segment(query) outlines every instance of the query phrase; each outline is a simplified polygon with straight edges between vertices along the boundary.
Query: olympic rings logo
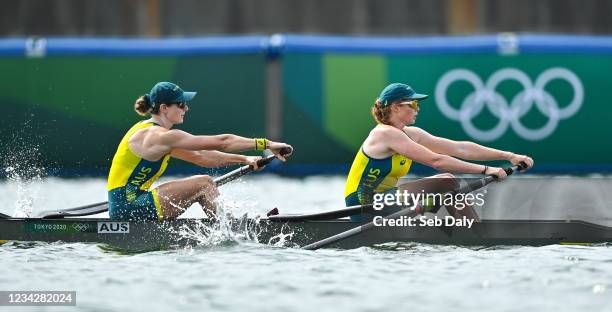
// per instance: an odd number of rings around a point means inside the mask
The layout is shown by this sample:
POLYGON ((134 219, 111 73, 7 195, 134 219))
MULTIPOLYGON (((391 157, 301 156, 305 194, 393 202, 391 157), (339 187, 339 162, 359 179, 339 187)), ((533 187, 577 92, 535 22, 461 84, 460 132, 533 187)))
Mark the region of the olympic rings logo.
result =
POLYGON ((81 232, 85 232, 89 227, 89 225, 84 223, 76 223, 72 226, 74 230, 81 232))
POLYGON ((545 71, 538 76, 534 84, 524 72, 513 68, 504 68, 497 71, 484 83, 474 72, 466 69, 455 69, 448 72, 439 79, 435 91, 435 99, 438 107, 445 116, 452 120, 459 121, 465 132, 473 138, 484 142, 493 141, 501 137, 506 131, 509 126, 522 138, 533 141, 541 140, 551 135, 555 130, 560 120, 570 118, 581 108, 584 97, 584 90, 580 79, 572 72, 566 68, 555 67, 545 71), (567 106, 560 108, 556 100, 544 87, 554 79, 561 79, 567 81, 573 89, 573 98, 567 106), (473 86, 474 91, 465 97, 460 105, 455 105, 459 110, 449 104, 446 94, 450 85, 459 81, 465 81, 473 86), (520 120, 531 110, 534 104, 541 114, 547 117, 548 121, 541 127, 536 129, 529 128, 523 125, 520 120), (473 124, 472 119, 482 112, 485 107, 499 120, 495 127, 482 131, 473 124), (515 95, 509 103, 506 98, 496 91, 497 86, 502 82, 507 80, 514 80, 522 85, 522 91, 515 95))

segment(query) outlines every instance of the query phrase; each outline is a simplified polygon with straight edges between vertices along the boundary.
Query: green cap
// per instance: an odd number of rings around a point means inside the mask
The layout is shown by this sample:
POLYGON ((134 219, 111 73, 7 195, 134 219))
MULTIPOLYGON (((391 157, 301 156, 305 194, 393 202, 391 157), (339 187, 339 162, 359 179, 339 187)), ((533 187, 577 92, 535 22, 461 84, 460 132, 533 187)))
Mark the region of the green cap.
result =
POLYGON ((379 99, 383 106, 387 106, 397 101, 406 100, 420 100, 427 99, 428 95, 416 93, 411 87, 405 84, 401 83, 392 83, 383 89, 379 97, 379 99))
POLYGON ((149 95, 152 102, 157 104, 166 103, 171 103, 186 102, 192 100, 195 96, 197 92, 190 92, 184 91, 177 85, 173 83, 169 82, 158 82, 151 90, 149 95))

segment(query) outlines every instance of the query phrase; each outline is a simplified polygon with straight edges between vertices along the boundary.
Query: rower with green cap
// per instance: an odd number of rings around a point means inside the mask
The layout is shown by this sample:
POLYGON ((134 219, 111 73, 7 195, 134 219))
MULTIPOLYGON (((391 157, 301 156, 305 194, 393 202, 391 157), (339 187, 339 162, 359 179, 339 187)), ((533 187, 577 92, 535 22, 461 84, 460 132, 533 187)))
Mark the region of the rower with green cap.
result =
POLYGON ((194 99, 196 92, 185 91, 172 82, 159 82, 153 86, 150 93, 139 97, 134 104, 135 111, 142 116, 151 115, 149 119, 138 122, 128 130, 122 139, 113 158, 108 179, 109 217, 115 220, 156 220, 176 218, 195 202, 199 203, 207 214, 215 214, 214 200, 219 194, 211 177, 207 175, 197 175, 182 179, 173 180, 152 188, 152 184, 163 174, 171 158, 177 158, 202 167, 220 167, 235 164, 248 164, 257 169, 257 162, 261 157, 233 154, 240 151, 269 149, 283 161, 287 155, 280 155, 281 149, 292 148, 287 144, 270 141, 263 138, 247 138, 231 134, 211 135, 194 135, 172 127, 183 122, 186 114, 189 110, 188 102, 194 99))
MULTIPOLYGON (((382 198, 374 195, 383 193, 396 194, 398 189, 410 193, 433 194, 445 193, 458 187, 458 182, 451 173, 464 173, 496 175, 501 180, 507 176, 502 168, 472 163, 464 160, 474 161, 505 160, 509 161, 514 165, 524 162, 529 169, 533 164, 533 160, 527 156, 486 147, 472 142, 452 140, 435 136, 418 127, 412 126, 416 121, 421 102, 427 99, 428 95, 418 93, 411 87, 403 83, 392 83, 383 89, 370 111, 377 124, 371 131, 360 147, 354 159, 346 181, 344 194, 346 206, 352 206, 373 204, 375 198, 382 198), (423 164, 444 173, 398 185, 399 179, 407 174, 413 161, 423 164)), ((478 221, 479 219, 473 208, 461 203, 461 207, 446 206, 449 214, 457 218, 465 217, 478 221)), ((371 214, 351 216, 356 221, 372 218, 371 214)), ((387 207, 380 214, 388 214, 399 207, 387 207)), ((439 207, 416 207, 422 212, 435 209, 439 207)))

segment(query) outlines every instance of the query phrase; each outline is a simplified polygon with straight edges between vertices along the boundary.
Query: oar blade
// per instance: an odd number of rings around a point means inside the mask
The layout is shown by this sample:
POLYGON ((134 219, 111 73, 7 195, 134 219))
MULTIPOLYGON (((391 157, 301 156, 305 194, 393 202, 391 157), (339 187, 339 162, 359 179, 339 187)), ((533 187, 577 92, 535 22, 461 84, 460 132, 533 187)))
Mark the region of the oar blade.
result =
POLYGON ((39 213, 38 217, 45 219, 55 219, 67 217, 71 217, 86 216, 101 213, 108 211, 108 202, 101 202, 99 203, 65 210, 53 211, 46 211, 39 213))

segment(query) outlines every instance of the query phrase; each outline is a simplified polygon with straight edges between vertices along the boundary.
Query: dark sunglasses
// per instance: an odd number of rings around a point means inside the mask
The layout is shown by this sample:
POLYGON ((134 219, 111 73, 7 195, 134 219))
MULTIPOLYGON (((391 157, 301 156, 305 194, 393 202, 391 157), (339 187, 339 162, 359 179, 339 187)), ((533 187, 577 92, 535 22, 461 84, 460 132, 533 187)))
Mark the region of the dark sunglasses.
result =
POLYGON ((173 102, 175 103, 170 103, 170 105, 175 105, 180 109, 186 109, 184 108, 188 105, 187 104, 186 102, 173 102))

